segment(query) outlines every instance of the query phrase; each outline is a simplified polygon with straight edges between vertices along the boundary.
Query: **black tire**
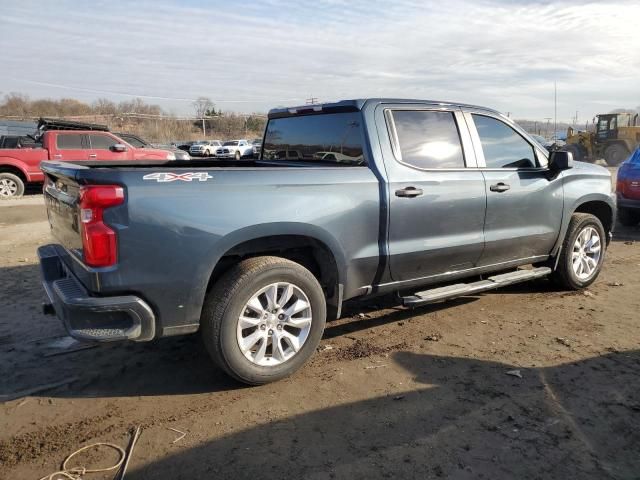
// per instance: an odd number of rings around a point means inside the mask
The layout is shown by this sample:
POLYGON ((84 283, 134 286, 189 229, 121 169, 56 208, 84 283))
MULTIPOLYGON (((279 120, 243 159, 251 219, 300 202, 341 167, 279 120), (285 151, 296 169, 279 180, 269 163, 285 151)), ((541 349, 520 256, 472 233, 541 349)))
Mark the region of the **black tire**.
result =
POLYGON ((598 218, 593 215, 584 213, 574 213, 571 218, 569 224, 561 249, 560 256, 557 266, 551 277, 559 287, 571 290, 577 290, 585 288, 592 284, 596 279, 600 273, 605 256, 606 244, 606 233, 602 224, 598 218), (573 248, 579 234, 587 227, 594 227, 600 236, 600 256, 594 272, 588 279, 580 279, 573 270, 572 259, 573 248))
POLYGON ((290 375, 301 367, 315 351, 322 337, 326 321, 326 302, 322 288, 312 273, 297 263, 279 257, 265 256, 247 259, 234 266, 219 279, 206 297, 201 319, 201 332, 206 347, 214 362, 228 374, 241 382, 253 385, 259 385, 279 380, 290 375), (240 349, 236 335, 240 315, 251 297, 262 288, 276 282, 288 282, 295 285, 302 290, 309 300, 312 313, 312 321, 306 340, 298 352, 291 358, 275 366, 260 366, 247 359, 240 349))
POLYGON ((23 196, 25 189, 25 185, 22 179, 18 176, 12 173, 6 172, 0 172, 0 199, 7 198, 15 198, 23 196))
POLYGON ((207 150, 204 152, 204 156, 208 156, 206 157, 210 156, 210 152, 211 151, 207 150))
POLYGON ((242 156, 241 155, 240 151, 239 150, 235 152, 235 159, 236 161, 240 160, 242 156))
POLYGON ((609 145, 605 150, 604 154, 606 163, 611 167, 615 167, 619 165, 623 162, 629 157, 630 153, 624 146, 618 143, 614 143, 616 144, 609 145))
POLYGON ((562 147, 561 150, 572 153, 573 159, 576 161, 582 161, 584 160, 584 156, 580 147, 574 144, 569 144, 562 147))
POLYGON ((620 223, 624 226, 629 227, 637 226, 640 221, 640 210, 629 209, 625 208, 618 208, 618 219, 620 223))

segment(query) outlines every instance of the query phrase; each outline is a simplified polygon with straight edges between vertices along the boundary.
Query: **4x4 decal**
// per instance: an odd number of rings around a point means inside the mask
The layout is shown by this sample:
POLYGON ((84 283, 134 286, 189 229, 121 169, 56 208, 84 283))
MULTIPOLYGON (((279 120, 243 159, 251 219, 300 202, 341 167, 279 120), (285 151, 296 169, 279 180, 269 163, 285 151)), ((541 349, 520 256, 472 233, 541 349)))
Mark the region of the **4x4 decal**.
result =
POLYGON ((164 183, 176 181, 183 181, 190 182, 196 180, 201 182, 213 178, 213 177, 206 172, 188 172, 184 173, 160 172, 148 174, 143 176, 143 180, 156 180, 157 182, 164 183))

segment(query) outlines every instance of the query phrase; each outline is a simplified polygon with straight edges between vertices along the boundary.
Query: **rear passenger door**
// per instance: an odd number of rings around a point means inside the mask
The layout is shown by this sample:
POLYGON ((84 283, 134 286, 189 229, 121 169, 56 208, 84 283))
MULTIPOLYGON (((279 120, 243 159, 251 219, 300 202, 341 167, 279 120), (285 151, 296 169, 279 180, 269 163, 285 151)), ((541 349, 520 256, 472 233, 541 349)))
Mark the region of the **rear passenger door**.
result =
POLYGON ((456 108, 431 107, 423 105, 380 105, 376 114, 379 135, 390 138, 391 151, 383 152, 388 180, 389 216, 388 244, 390 260, 390 272, 393 280, 402 282, 423 279, 475 267, 482 253, 484 242, 483 230, 486 201, 483 174, 477 170, 472 145, 462 112, 456 108))
POLYGON ((541 259, 549 254, 555 245, 561 225, 563 209, 563 196, 562 177, 549 173, 547 154, 527 139, 524 132, 508 120, 494 113, 465 111, 475 149, 479 168, 484 176, 487 198, 487 209, 484 229, 485 235, 485 246, 479 265, 486 266, 512 262, 527 263, 541 259))
POLYGON ((55 151, 52 152, 52 159, 66 161, 83 161, 89 159, 89 153, 88 140, 84 134, 71 132, 67 133, 59 133, 55 132, 55 151))
POLYGON ((123 152, 117 152, 112 150, 112 147, 117 144, 123 144, 123 142, 118 138, 105 133, 92 133, 88 135, 90 146, 89 160, 104 160, 109 161, 126 160, 130 158, 131 154, 127 146, 127 150, 123 152))

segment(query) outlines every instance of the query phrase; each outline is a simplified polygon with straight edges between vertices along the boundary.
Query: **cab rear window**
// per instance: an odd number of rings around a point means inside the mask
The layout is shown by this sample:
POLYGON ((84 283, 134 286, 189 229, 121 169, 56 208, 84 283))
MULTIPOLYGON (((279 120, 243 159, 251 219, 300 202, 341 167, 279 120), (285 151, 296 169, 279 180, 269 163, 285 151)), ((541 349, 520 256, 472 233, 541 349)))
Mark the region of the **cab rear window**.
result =
POLYGON ((288 161, 318 163, 327 163, 339 166, 355 166, 364 165, 363 148, 362 122, 360 112, 332 113, 271 119, 268 123, 261 158, 270 161, 288 161))

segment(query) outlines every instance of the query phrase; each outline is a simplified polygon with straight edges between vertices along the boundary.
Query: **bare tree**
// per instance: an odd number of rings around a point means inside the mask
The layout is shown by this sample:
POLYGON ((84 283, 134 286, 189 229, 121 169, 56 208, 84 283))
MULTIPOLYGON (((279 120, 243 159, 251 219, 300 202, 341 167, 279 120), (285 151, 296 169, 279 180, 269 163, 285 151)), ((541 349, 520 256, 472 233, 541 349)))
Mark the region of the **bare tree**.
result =
POLYGON ((193 103, 194 110, 197 118, 203 118, 210 109, 214 108, 214 103, 210 98, 201 96, 196 99, 193 103))

